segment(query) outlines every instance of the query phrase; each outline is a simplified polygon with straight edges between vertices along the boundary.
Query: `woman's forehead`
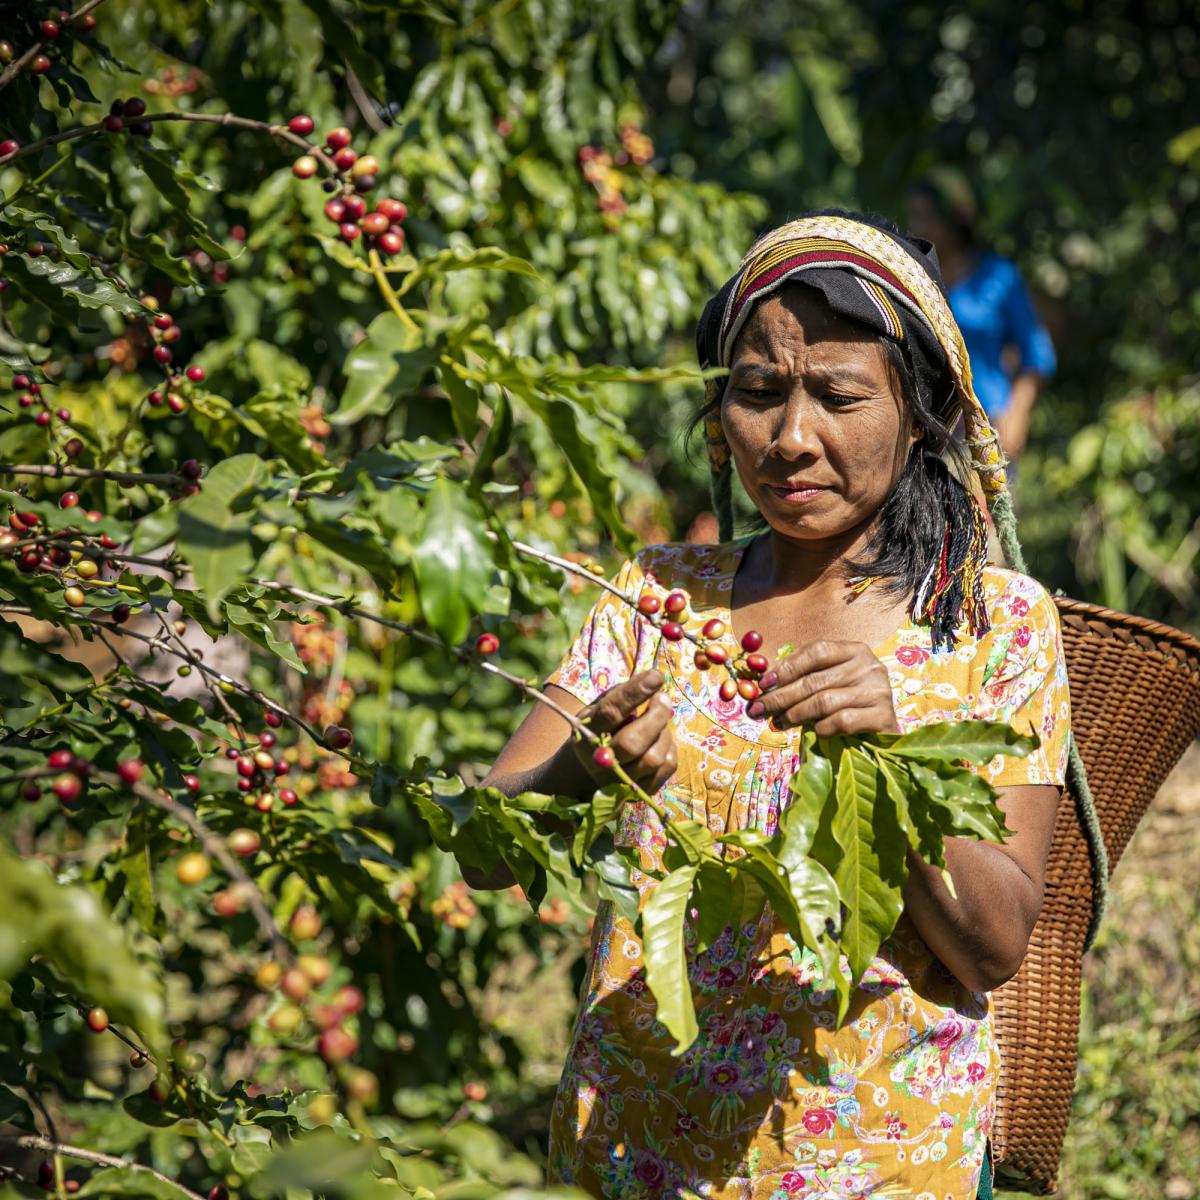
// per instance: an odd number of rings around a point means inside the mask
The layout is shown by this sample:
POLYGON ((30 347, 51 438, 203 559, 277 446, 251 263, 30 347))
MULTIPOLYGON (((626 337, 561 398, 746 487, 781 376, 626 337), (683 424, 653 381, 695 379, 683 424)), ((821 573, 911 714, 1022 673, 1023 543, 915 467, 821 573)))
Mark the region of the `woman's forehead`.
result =
POLYGON ((833 312, 820 291, 801 285, 790 285, 760 301, 744 325, 733 348, 732 363, 741 358, 774 358, 777 354, 802 349, 822 351, 821 356, 841 359, 846 357, 863 358, 882 363, 885 359, 877 335, 858 322, 833 312))

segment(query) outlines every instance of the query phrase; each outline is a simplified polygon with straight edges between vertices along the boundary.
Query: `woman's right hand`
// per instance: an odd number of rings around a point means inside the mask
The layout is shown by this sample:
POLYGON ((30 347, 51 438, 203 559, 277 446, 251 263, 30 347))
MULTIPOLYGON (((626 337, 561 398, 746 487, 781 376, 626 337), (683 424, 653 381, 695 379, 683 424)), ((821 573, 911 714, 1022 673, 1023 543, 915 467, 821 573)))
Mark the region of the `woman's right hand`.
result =
MULTIPOLYGON (((629 776, 646 791, 653 794, 671 778, 678 766, 678 754, 671 730, 672 705, 660 692, 665 680, 659 671, 651 670, 634 676, 628 681, 610 689, 577 714, 594 732, 611 734, 610 744, 618 762, 629 776)), ((580 739, 574 743, 576 755, 589 776, 602 786, 613 781, 613 773, 594 762, 595 744, 580 739)))

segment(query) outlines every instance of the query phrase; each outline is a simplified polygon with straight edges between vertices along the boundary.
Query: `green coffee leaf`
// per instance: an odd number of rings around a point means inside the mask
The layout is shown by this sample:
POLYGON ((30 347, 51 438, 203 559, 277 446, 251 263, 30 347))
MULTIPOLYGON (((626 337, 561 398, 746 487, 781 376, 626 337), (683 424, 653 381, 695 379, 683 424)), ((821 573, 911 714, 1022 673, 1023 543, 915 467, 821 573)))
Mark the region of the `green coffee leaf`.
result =
POLYGON ((670 873, 651 890, 642 910, 643 956, 648 984, 655 997, 658 1017, 676 1042, 672 1054, 680 1055, 695 1041, 698 1029, 688 976, 684 937, 684 924, 691 892, 699 867, 690 863, 670 873))
POLYGON ((426 501, 422 528, 413 556, 422 613, 429 624, 447 643, 456 644, 466 636, 472 617, 484 610, 493 572, 491 548, 484 534, 485 527, 482 512, 462 488, 441 477, 433 486, 426 501))

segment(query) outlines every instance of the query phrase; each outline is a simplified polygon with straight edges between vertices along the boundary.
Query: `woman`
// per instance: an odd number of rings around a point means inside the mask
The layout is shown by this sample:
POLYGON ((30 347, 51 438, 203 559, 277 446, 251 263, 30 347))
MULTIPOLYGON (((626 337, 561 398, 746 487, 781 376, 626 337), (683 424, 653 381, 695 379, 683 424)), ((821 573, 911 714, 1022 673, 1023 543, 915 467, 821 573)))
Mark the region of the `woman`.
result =
MULTIPOLYGON (((766 526, 762 533, 713 545, 650 546, 623 568, 616 582, 626 594, 686 592, 688 626, 724 621, 730 648, 752 628, 773 660, 759 701, 722 701, 716 671, 697 671, 689 642, 666 642, 651 622, 605 593, 547 688, 557 702, 606 733, 626 770, 672 812, 705 820, 716 831, 777 825, 803 726, 822 734, 893 732, 940 720, 995 718, 1040 735, 1040 748, 1026 760, 994 760, 983 771, 998 789, 1012 838, 1003 846, 954 839, 946 849, 958 899, 951 899, 937 871, 911 856, 901 923, 861 983, 845 1027, 833 1029, 833 1001, 812 955, 792 943, 767 909, 758 924, 732 929, 688 962, 701 1033, 680 1058, 655 1018, 634 929, 605 904, 598 915, 583 1002, 552 1117, 550 1174, 603 1197, 861 1197, 972 1200, 981 1177, 999 1066, 986 993, 1016 973, 1040 909, 1044 869, 1066 757, 1067 694, 1055 608, 1041 586, 1025 576, 985 567, 982 514, 940 458, 960 404, 971 404, 969 369, 927 248, 849 215, 817 214, 761 238, 704 314, 698 336, 702 366, 728 366, 729 376, 710 383, 704 410, 723 538, 731 533, 729 490, 733 468, 766 526)), ((537 705, 502 752, 486 782, 511 794, 531 790, 585 797, 608 780, 558 715, 537 705)), ((663 829, 642 804, 624 812, 619 836, 654 870, 664 847, 663 829)))
POLYGON ((961 329, 972 364, 974 388, 1009 460, 1015 462, 1027 444, 1032 409, 1043 381, 1055 373, 1056 357, 1051 339, 1035 311, 1022 278, 1014 262, 979 247, 976 230, 979 211, 966 178, 951 168, 941 167, 912 187, 908 196, 908 225, 911 232, 935 244, 951 309, 961 329), (1015 352, 1015 369, 1006 363, 1004 355, 1015 352))

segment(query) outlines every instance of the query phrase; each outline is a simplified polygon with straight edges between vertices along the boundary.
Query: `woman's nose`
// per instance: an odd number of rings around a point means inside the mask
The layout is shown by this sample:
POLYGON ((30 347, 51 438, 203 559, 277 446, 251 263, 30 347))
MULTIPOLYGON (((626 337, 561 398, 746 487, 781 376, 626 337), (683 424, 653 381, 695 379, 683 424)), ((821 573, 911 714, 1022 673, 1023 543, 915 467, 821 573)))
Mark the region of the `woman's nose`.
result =
POLYGON ((769 452, 788 461, 798 460, 808 456, 814 456, 820 452, 813 407, 806 396, 798 393, 792 395, 780 411, 779 423, 769 452))

